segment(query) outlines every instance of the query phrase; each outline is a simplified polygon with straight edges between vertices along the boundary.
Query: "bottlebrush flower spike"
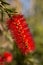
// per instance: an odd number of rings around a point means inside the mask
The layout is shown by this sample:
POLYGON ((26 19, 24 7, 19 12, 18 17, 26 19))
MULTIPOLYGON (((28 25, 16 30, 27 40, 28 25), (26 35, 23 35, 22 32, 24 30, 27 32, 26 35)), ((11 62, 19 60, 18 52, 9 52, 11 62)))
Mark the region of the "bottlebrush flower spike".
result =
POLYGON ((0 62, 3 62, 2 56, 0 56, 0 62))
POLYGON ((8 52, 4 52, 3 57, 4 55, 5 62, 9 62, 8 63, 12 62, 13 56, 12 58, 12 54, 8 52))
POLYGON ((0 65, 5 65, 4 62, 4 60, 2 56, 0 54, 0 65))
POLYGON ((23 54, 27 54, 29 52, 33 52, 35 49, 35 44, 32 36, 30 32, 30 28, 29 30, 27 23, 26 25, 26 21, 23 15, 19 14, 12 16, 12 19, 9 19, 7 22, 7 26, 8 28, 11 32, 13 39, 16 40, 16 44, 18 48, 19 48, 22 53, 23 54))

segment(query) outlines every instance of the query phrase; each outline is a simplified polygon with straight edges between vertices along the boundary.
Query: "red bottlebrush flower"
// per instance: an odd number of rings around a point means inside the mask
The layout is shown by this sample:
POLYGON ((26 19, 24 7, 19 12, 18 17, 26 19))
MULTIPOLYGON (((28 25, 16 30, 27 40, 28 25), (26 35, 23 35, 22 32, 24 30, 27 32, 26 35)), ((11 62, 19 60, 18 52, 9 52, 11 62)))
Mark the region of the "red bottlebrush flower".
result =
POLYGON ((0 62, 3 62, 3 60, 1 56, 0 57, 0 62))
POLYGON ((12 58, 13 60, 12 55, 12 54, 8 52, 4 52, 3 57, 4 55, 5 62, 9 62, 8 63, 12 62, 12 58))
POLYGON ((3 58, 0 54, 0 65, 5 65, 4 62, 3 58))
POLYGON ((13 18, 7 21, 7 26, 11 33, 14 40, 15 39, 16 40, 16 44, 17 46, 23 54, 27 54, 29 52, 33 52, 35 49, 35 44, 32 36, 30 32, 30 28, 29 30, 27 23, 26 25, 26 21, 23 15, 18 14, 11 17, 13 18))

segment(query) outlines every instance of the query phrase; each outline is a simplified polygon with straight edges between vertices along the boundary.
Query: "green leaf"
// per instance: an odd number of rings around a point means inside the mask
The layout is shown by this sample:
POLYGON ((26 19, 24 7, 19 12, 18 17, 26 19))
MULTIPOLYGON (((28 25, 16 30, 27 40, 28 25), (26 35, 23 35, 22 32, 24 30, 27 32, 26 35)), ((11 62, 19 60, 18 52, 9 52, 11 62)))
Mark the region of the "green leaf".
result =
POLYGON ((14 9, 5 9, 9 12, 14 12, 16 10, 14 9))
POLYGON ((10 4, 6 2, 2 2, 3 6, 5 4, 6 5, 10 5, 10 4))
POLYGON ((4 4, 7 5, 11 5, 3 0, 1 0, 1 4, 4 5, 4 4))
POLYGON ((6 7, 6 11, 10 14, 17 13, 15 8, 9 8, 11 9, 7 8, 6 7))

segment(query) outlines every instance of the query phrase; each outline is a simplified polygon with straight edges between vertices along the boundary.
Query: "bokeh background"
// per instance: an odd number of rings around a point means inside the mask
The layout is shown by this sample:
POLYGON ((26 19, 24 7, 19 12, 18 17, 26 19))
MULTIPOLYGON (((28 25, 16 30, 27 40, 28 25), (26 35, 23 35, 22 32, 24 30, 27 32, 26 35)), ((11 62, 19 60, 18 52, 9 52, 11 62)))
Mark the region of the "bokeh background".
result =
MULTIPOLYGON (((30 54, 30 55, 28 54, 27 57, 25 58, 24 63, 25 63, 25 65, 43 65, 43 0, 6 0, 6 2, 10 3, 10 7, 16 8, 16 10, 18 13, 22 13, 25 16, 26 20, 30 28, 32 34, 35 41, 35 45, 36 45, 36 52, 33 55, 30 54)), ((7 18, 8 18, 7 14, 5 13, 2 16, 5 16, 3 17, 3 22, 1 22, 2 21, 2 19, 1 19, 1 14, 0 14, 0 53, 1 53, 7 50, 7 51, 11 51, 14 57, 16 57, 16 54, 18 51, 15 46, 12 38, 11 35, 9 31, 8 32, 5 25, 7 18), (3 24, 3 26, 1 24, 3 24), (14 49, 13 46, 14 46, 14 49)), ((22 57, 21 55, 18 55, 17 59, 14 59, 11 64, 10 64, 9 65, 17 65, 18 58, 20 62, 22 62, 22 59, 19 58, 22 57)), ((10 8, 8 6, 5 7, 10 8)), ((8 65, 8 64, 7 64, 8 65)), ((19 64, 20 65, 20 64, 19 64)), ((24 65, 24 64, 23 65, 24 65)))

